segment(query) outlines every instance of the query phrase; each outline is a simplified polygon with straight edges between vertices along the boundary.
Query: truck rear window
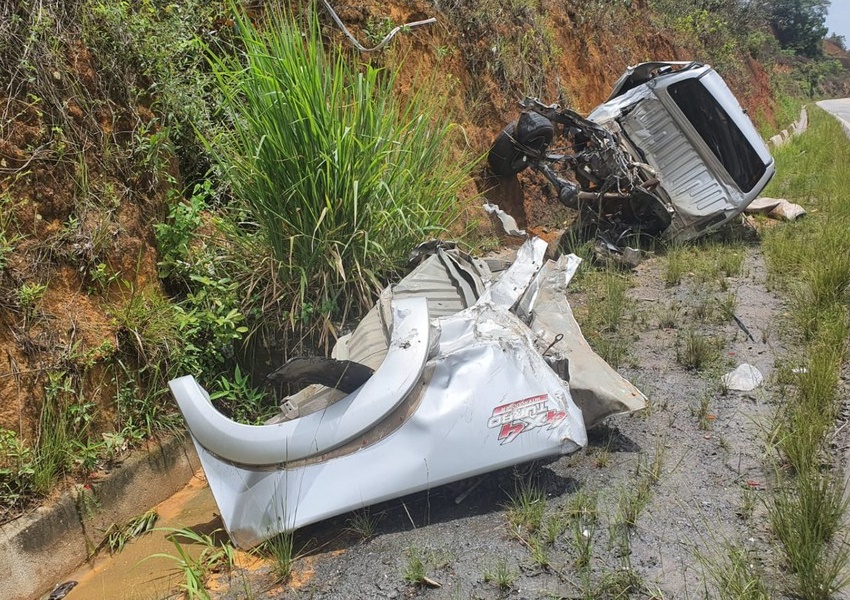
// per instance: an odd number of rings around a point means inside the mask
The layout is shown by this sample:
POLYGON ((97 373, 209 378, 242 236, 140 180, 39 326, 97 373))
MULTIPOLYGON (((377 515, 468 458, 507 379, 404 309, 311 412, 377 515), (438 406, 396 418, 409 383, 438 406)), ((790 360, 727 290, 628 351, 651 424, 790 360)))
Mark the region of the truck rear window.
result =
POLYGON ((670 85, 667 89, 671 97, 695 129, 743 192, 750 192, 765 174, 766 167, 747 139, 722 107, 697 79, 687 79, 670 85))

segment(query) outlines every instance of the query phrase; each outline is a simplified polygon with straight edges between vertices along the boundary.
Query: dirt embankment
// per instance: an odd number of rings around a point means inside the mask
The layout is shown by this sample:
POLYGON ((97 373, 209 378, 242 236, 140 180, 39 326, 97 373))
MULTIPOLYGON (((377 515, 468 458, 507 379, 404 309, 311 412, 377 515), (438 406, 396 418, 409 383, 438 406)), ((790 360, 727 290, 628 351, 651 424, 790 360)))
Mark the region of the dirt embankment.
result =
MULTIPOLYGON (((0 65, 15 83, 0 95, 0 202, 3 243, 0 254, 0 424, 30 442, 38 435, 38 421, 45 394, 87 407, 79 412, 94 433, 115 428, 116 405, 115 369, 138 369, 145 362, 135 349, 144 331, 128 325, 131 316, 141 328, 145 320, 131 311, 150 307, 139 298, 164 296, 156 271, 157 255, 152 225, 163 218, 166 196, 179 188, 180 175, 161 128, 154 98, 133 102, 117 83, 129 75, 116 72, 103 55, 95 56, 78 33, 80 17, 76 3, 50 23, 56 30, 56 46, 24 57, 36 68, 24 78, 14 64, 0 65)), ((436 16, 436 24, 401 33, 387 50, 369 59, 402 70, 400 94, 418 85, 424 75, 436 78, 451 94, 444 114, 459 125, 458 143, 483 156, 495 134, 516 115, 516 99, 526 93, 585 112, 604 99, 614 81, 628 65, 651 59, 708 60, 677 44, 673 36, 657 28, 645 2, 634 2, 629 10, 579 2, 508 3, 503 1, 434 3, 418 0, 383 3, 370 0, 338 7, 341 17, 361 41, 379 39, 388 26, 436 16)), ((499 185, 481 172, 468 197, 482 192, 517 216, 520 224, 540 231, 559 224, 564 217, 548 188, 524 174, 513 184, 499 185)), ((770 90, 766 72, 757 62, 745 58, 729 82, 747 107, 770 117, 770 90)), ((467 218, 486 234, 495 232, 480 215, 477 200, 469 203, 467 218)), ((343 39, 326 17, 328 37, 343 39)), ((22 60, 22 56, 7 52, 6 59, 22 60)))

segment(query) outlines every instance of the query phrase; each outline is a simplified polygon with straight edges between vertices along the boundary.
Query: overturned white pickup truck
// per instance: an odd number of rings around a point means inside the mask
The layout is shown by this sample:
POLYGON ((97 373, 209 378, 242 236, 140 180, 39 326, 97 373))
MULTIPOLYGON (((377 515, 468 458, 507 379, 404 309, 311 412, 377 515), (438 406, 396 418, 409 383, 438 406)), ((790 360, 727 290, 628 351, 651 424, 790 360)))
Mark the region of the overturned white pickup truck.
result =
POLYGON ((582 223, 598 230, 600 236, 618 246, 647 234, 681 242, 699 237, 718 229, 743 211, 766 186, 776 171, 773 159, 748 116, 718 73, 707 65, 695 62, 647 62, 629 68, 615 84, 609 98, 585 118, 569 109, 527 98, 520 103, 523 110, 518 120, 508 125, 497 137, 487 157, 493 174, 509 178, 529 167, 543 174, 557 189, 560 202, 579 211, 582 223))
POLYGON ((645 397, 590 349, 573 317, 564 292, 580 261, 572 255, 545 262, 546 242, 536 238, 525 242, 506 271, 438 244, 406 278, 384 291, 378 303, 351 334, 339 340, 330 359, 292 360, 279 371, 287 379, 314 382, 282 403, 282 413, 263 426, 237 424, 217 411, 192 375, 173 380, 169 385, 184 416, 225 525, 234 543, 245 548, 280 533, 372 504, 538 458, 574 452, 586 444, 586 429, 611 415, 645 408, 645 397))

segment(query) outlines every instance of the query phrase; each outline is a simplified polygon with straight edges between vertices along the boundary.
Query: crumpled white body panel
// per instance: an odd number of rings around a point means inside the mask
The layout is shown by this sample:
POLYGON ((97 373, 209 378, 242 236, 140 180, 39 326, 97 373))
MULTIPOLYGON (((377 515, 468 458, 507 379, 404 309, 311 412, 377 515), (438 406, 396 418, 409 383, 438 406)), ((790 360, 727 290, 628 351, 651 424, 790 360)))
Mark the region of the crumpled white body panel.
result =
MULTIPOLYGON (((572 452, 587 444, 581 412, 571 400, 568 385, 555 374, 534 347, 525 325, 505 308, 485 302, 440 320, 441 330, 436 355, 426 363, 422 395, 414 412, 396 431, 379 441, 348 454, 297 467, 240 465, 220 458, 194 439, 202 464, 231 539, 239 546, 250 547, 268 537, 365 506, 537 458, 572 452)), ((182 408, 188 403, 215 411, 198 384, 173 390, 182 408)), ((184 409, 191 432, 195 426, 184 409)))
POLYGON ((494 281, 484 268, 443 254, 439 264, 422 265, 393 289, 385 290, 381 301, 357 328, 358 342, 341 342, 335 350, 337 357, 375 365, 374 375, 348 396, 333 389, 331 403, 300 413, 330 389, 307 390, 307 402, 298 405, 297 416, 257 427, 236 423, 217 412, 203 388, 189 375, 169 383, 188 425, 225 526, 235 544, 248 548, 274 535, 376 503, 542 457, 571 453, 586 444, 586 428, 611 415, 645 408, 645 397, 591 351, 570 313, 564 292, 580 261, 574 255, 545 263, 546 242, 531 238, 518 250, 515 262, 494 281), (567 360, 579 370, 573 373, 576 397, 587 412, 584 416, 570 394, 567 360), (389 344, 383 336, 384 328, 391 328, 389 344), (428 318, 431 309, 440 317, 428 318))

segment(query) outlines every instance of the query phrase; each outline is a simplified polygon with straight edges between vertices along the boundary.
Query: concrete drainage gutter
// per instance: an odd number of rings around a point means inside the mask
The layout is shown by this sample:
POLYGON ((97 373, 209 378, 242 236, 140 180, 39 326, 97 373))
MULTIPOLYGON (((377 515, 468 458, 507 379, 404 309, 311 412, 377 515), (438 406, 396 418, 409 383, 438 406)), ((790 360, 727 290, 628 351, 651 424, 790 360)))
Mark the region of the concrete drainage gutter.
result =
POLYGON ((102 541, 106 530, 113 524, 122 524, 148 510, 186 485, 200 465, 198 458, 188 436, 174 436, 160 443, 151 442, 148 451, 131 456, 120 466, 87 487, 79 486, 62 494, 58 500, 0 527, 0 572, 2 576, 3 599, 8 600, 31 600, 49 592, 69 573, 82 564, 102 541))

